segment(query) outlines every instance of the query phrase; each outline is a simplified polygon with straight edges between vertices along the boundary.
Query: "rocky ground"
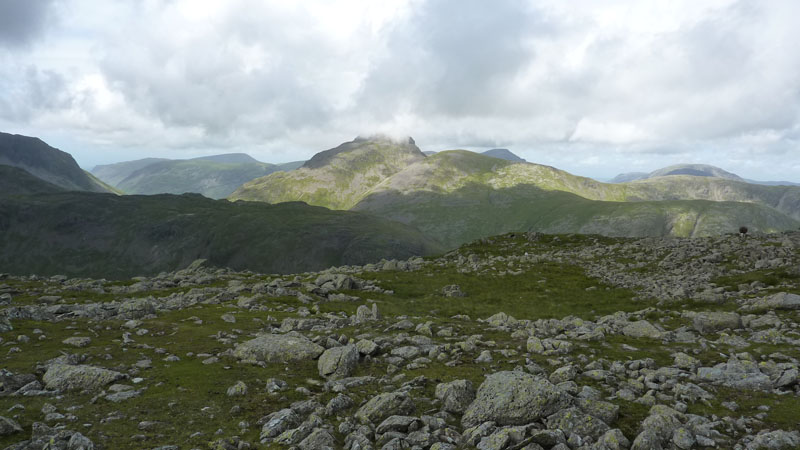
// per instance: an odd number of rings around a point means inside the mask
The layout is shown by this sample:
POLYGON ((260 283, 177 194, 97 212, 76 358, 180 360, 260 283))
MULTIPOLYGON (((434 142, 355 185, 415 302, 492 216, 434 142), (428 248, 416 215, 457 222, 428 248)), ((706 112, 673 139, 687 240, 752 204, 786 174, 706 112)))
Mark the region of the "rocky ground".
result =
POLYGON ((800 449, 800 232, 775 235, 694 239, 617 239, 571 235, 512 234, 478 241, 438 258, 397 261, 288 276, 266 275, 212 268, 199 261, 183 271, 127 281, 0 276, 0 446, 12 449, 163 449, 328 448, 365 449, 690 449, 695 448, 800 449))

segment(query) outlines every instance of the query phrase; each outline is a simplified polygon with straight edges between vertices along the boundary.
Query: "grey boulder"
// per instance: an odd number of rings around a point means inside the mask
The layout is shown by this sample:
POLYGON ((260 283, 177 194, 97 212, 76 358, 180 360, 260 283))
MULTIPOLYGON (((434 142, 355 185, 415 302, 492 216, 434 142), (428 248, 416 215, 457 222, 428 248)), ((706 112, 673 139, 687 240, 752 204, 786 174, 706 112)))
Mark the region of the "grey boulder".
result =
POLYGON ((546 379, 518 371, 506 371, 496 373, 488 376, 478 389, 476 398, 467 409, 462 419, 462 426, 467 427, 472 427, 484 422, 492 421, 501 426, 510 425, 524 425, 553 414, 568 405, 570 401, 570 397, 560 391, 546 379))
POLYGON ((86 365, 51 364, 42 378, 46 388, 61 391, 94 391, 117 380, 124 378, 123 374, 118 372, 98 367, 86 365))
POLYGON ((357 365, 359 360, 359 350, 354 344, 341 347, 336 347, 325 350, 320 357, 318 364, 318 369, 320 376, 330 379, 339 379, 349 377, 357 365))
POLYGON ((240 344, 234 350, 234 356, 240 360, 249 361, 274 363, 279 362, 292 362, 306 360, 312 360, 320 356, 326 350, 322 347, 301 336, 264 334, 240 344))
POLYGON ((364 424, 375 423, 379 423, 391 416, 398 415, 408 415, 414 412, 416 408, 410 396, 404 392, 392 392, 380 394, 372 398, 356 412, 355 417, 358 421, 364 424))
POLYGON ((437 399, 441 400, 443 404, 442 410, 453 413, 463 414, 469 406, 475 400, 476 394, 474 386, 469 380, 456 380, 451 382, 438 384, 435 391, 435 395, 437 399))

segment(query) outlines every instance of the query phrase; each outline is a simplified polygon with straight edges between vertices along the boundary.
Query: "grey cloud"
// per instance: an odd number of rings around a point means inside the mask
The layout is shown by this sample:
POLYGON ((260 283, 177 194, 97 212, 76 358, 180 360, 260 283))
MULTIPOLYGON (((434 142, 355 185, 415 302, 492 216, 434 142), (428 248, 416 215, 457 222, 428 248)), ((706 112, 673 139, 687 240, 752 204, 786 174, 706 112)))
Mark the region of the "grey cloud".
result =
POLYGON ((17 47, 29 44, 44 32, 52 19, 51 9, 55 0, 0 0, 0 46, 17 47))
POLYGON ((41 70, 32 65, 22 69, 14 66, 0 69, 0 90, 5 94, 0 97, 0 118, 24 122, 39 114, 68 108, 72 105, 74 100, 68 91, 66 79, 58 73, 50 70, 41 70), (25 75, 20 79, 20 73, 25 75))
POLYGON ((391 115, 395 109, 410 109, 417 113, 450 116, 504 114, 503 105, 509 94, 508 86, 517 74, 533 62, 534 56, 526 43, 532 37, 550 32, 552 28, 528 2, 513 0, 486 2, 478 0, 432 0, 422 4, 406 22, 392 31, 387 43, 388 53, 369 74, 364 83, 359 103, 369 105, 377 117, 391 115))

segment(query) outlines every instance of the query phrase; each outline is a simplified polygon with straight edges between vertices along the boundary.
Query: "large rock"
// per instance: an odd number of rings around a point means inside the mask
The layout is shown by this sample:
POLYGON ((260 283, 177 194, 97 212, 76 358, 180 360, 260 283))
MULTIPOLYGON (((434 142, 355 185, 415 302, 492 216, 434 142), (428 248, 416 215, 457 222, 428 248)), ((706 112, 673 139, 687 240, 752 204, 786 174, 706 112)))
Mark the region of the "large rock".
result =
POLYGON ((507 371, 496 373, 488 376, 478 389, 476 398, 468 408, 462 419, 462 426, 471 427, 487 421, 492 421, 501 426, 510 425, 524 425, 550 415, 567 406, 570 399, 546 379, 518 371, 507 371))
POLYGON ((568 430, 577 434, 583 437, 590 436, 594 441, 611 429, 603 420, 585 413, 574 407, 563 409, 548 417, 546 422, 548 429, 555 430, 568 430))
POLYGON ((62 391, 92 391, 97 390, 106 385, 125 377, 122 373, 102 368, 86 365, 78 365, 52 364, 44 374, 43 379, 46 388, 62 391))
POLYGON ((8 447, 8 449, 23 450, 57 449, 70 450, 94 450, 94 443, 81 433, 65 429, 62 427, 50 427, 43 423, 34 422, 31 427, 32 431, 30 440, 24 441, 8 447))
POLYGON ((410 396, 404 392, 393 392, 380 394, 372 398, 357 411, 355 416, 362 424, 379 423, 391 416, 396 415, 409 415, 415 411, 415 406, 410 396))
POLYGON ((264 334, 238 345, 234 350, 234 356, 239 359, 247 361, 280 362, 290 362, 306 360, 312 360, 320 356, 325 350, 323 347, 312 342, 305 337, 293 335, 284 335, 264 334))
POLYGON ((12 419, 0 416, 0 437, 18 433, 23 431, 22 427, 15 421, 12 419))
POLYGON ((317 428, 299 444, 299 450, 332 450, 338 447, 335 439, 330 432, 322 428, 317 428))
POLYGON ((741 319, 739 314, 731 312, 703 312, 695 315, 693 321, 694 328, 702 334, 718 332, 727 329, 736 329, 741 328, 741 319))
POLYGON ((348 346, 330 348, 322 354, 318 362, 318 369, 320 376, 332 379, 339 379, 347 377, 352 373, 359 361, 359 349, 354 345, 346 345, 348 346))
POLYGON ((700 367, 697 371, 697 377, 700 380, 727 387, 739 389, 762 390, 768 390, 773 386, 769 376, 761 372, 756 362, 747 360, 740 360, 735 357, 731 357, 728 362, 718 364, 713 367, 700 367))
POLYGON ((796 431, 789 431, 778 430, 774 431, 763 431, 758 434, 754 438, 745 448, 748 450, 761 450, 765 449, 772 450, 788 450, 800 447, 800 432, 796 431))
POLYGON ((442 401, 443 404, 442 409, 445 411, 458 414, 463 414, 469 406, 475 400, 476 394, 474 386, 469 380, 457 380, 447 383, 441 383, 436 387, 435 394, 436 398, 442 401))
POLYGON ((661 339, 663 333, 648 321, 644 320, 631 322, 622 328, 622 333, 623 335, 636 338, 642 338, 661 339))
POLYGON ((742 308, 746 310, 800 310, 800 295, 782 292, 757 299, 742 308))
POLYGON ((155 314, 156 310, 154 300, 151 298, 137 298, 123 301, 119 306, 118 312, 121 317, 129 319, 140 319, 151 314, 155 314))

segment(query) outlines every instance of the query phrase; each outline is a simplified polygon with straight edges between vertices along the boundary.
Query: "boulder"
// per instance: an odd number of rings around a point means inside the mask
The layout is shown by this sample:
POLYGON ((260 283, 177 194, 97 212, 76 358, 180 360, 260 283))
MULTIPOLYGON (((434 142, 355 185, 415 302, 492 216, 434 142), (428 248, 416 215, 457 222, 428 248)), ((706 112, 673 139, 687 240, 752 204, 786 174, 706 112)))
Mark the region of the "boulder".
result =
POLYGON ((402 392, 392 392, 380 394, 372 398, 356 412, 355 418, 363 424, 375 423, 379 423, 391 416, 396 415, 409 415, 415 411, 415 406, 409 394, 402 392))
POLYGON ((338 447, 335 439, 330 432, 322 428, 317 428, 307 437, 302 441, 300 442, 298 446, 300 450, 332 450, 338 447))
POLYGON ((274 438, 286 431, 299 425, 302 419, 299 415, 289 408, 285 408, 269 415, 264 418, 264 424, 261 431, 260 436, 261 439, 267 439, 274 438))
POLYGON ((365 355, 372 355, 376 354, 379 348, 377 344, 373 341, 368 339, 362 339, 355 344, 360 354, 365 355))
POLYGON ((695 315, 693 321, 693 325, 696 330, 702 334, 718 332, 727 329, 736 329, 741 328, 741 319, 739 314, 731 312, 703 312, 695 315))
POLYGON ((233 385, 228 388, 226 392, 227 396, 231 397, 238 396, 246 396, 248 392, 247 384, 240 380, 233 385))
POLYGON ((119 306, 118 313, 122 318, 131 319, 140 319, 150 314, 155 314, 156 311, 154 302, 152 298, 137 298, 123 301, 119 306))
POLYGON ((71 337, 63 340, 62 343, 66 345, 69 345, 80 348, 87 347, 91 342, 91 338, 87 337, 71 337))
POLYGON ((303 336, 291 335, 284 335, 264 334, 240 344, 234 350, 234 356, 240 360, 264 362, 290 362, 316 359, 325 351, 323 347, 312 342, 303 336))
POLYGON ((645 320, 642 320, 631 322, 623 327, 622 332, 623 335, 636 338, 642 338, 661 339, 663 334, 662 332, 649 322, 645 320))
POLYGON ((322 353, 318 362, 318 369, 320 376, 330 379, 339 379, 348 377, 352 373, 359 361, 359 351, 356 345, 348 345, 346 346, 330 348, 322 353))
POLYGON ((744 306, 742 309, 747 310, 800 310, 800 295, 783 292, 760 298, 744 306))
POLYGON ((23 431, 22 427, 15 421, 12 419, 0 416, 0 437, 18 433, 23 431))
POLYGON ((750 443, 747 444, 745 448, 748 450, 761 450, 765 449, 772 450, 786 450, 800 448, 800 432, 796 431, 790 431, 776 430, 774 431, 763 431, 757 434, 750 443))
POLYGON ((727 362, 719 364, 713 367, 702 367, 698 368, 697 373, 698 379, 704 381, 723 386, 737 389, 766 390, 772 388, 772 382, 769 376, 761 372, 757 363, 747 360, 740 360, 732 356, 727 362))
POLYGON ((610 430, 610 427, 602 420, 591 415, 585 413, 574 407, 563 409, 548 417, 546 421, 548 429, 555 430, 568 430, 584 437, 588 436, 595 440, 610 430))
POLYGON ((469 406, 475 400, 476 394, 474 386, 469 380, 456 380, 451 382, 438 384, 435 391, 435 397, 443 402, 442 409, 450 413, 463 414, 469 406))
POLYGON ((518 371, 505 371, 492 374, 482 383, 477 392, 476 398, 467 409, 462 419, 462 426, 467 427, 472 427, 484 422, 492 421, 501 426, 510 425, 524 425, 550 415, 570 404, 570 397, 560 391, 546 379, 518 371))
POLYGON ((94 391, 117 380, 124 378, 123 374, 118 372, 98 367, 86 365, 51 364, 42 378, 46 388, 62 391, 94 391))
POLYGON ((448 285, 443 287, 442 292, 445 297, 455 298, 462 297, 466 297, 466 295, 461 289, 459 285, 448 285))

